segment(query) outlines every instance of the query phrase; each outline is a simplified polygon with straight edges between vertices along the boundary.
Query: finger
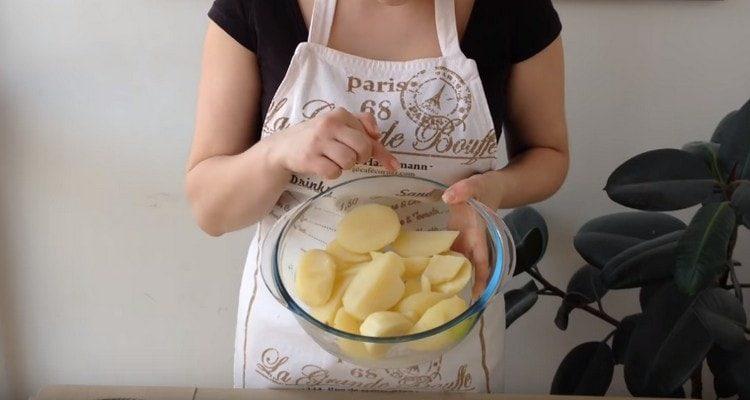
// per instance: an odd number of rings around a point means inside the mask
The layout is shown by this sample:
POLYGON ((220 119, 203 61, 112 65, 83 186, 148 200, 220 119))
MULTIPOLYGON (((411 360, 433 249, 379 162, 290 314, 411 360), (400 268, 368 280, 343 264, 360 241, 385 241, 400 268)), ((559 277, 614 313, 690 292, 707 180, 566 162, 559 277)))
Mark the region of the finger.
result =
POLYGON ((312 163, 311 168, 314 173, 320 177, 325 179, 330 180, 338 178, 341 174, 342 170, 337 164, 326 157, 322 156, 315 159, 312 163))
POLYGON ((349 126, 350 128, 359 130, 369 135, 370 135, 368 127, 365 124, 363 120, 361 120, 356 116, 344 108, 342 107, 337 107, 333 112, 343 121, 345 125, 349 126))
POLYGON ((474 176, 467 178, 455 183, 445 191, 442 197, 443 201, 448 204, 457 204, 465 202, 473 198, 478 198, 481 187, 481 180, 480 175, 474 175, 474 176))
POLYGON ((342 170, 348 170, 352 168, 357 161, 357 153, 350 147, 340 142, 334 140, 327 143, 323 149, 323 155, 338 165, 342 170))
POLYGON ((378 161, 382 165, 386 167, 390 172, 394 172, 400 168, 400 163, 385 147, 379 140, 372 139, 373 146, 372 153, 372 157, 378 161))
MULTIPOLYGON (((475 267, 475 281, 473 289, 473 297, 478 298, 485 290, 489 276, 489 263, 486 244, 484 243, 477 243, 472 253, 475 267)), ((484 242, 484 240, 480 241, 484 242)))
POLYGON ((367 131, 368 135, 369 135, 374 139, 380 140, 380 134, 381 136, 377 122, 374 116, 370 113, 365 112, 363 113, 354 114, 355 117, 360 121, 367 131))
POLYGON ((357 154, 357 161, 361 163, 367 161, 372 157, 374 144, 370 137, 358 130, 348 128, 344 128, 339 130, 334 134, 334 138, 339 142, 340 142, 354 150, 357 154))

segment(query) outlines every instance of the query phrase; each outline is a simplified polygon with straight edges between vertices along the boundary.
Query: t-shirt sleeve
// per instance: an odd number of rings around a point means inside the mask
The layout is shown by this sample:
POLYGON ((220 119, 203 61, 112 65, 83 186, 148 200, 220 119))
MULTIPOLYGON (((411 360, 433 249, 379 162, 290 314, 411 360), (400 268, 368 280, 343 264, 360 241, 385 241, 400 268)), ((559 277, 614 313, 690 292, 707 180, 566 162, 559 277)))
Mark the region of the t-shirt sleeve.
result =
POLYGON ((539 53, 552 43, 560 34, 562 27, 559 17, 550 0, 516 0, 516 4, 513 31, 514 40, 511 41, 511 63, 518 63, 528 59, 539 53))
POLYGON ((251 51, 255 53, 257 49, 257 37, 252 13, 253 11, 253 0, 215 0, 208 13, 208 17, 239 43, 251 51))

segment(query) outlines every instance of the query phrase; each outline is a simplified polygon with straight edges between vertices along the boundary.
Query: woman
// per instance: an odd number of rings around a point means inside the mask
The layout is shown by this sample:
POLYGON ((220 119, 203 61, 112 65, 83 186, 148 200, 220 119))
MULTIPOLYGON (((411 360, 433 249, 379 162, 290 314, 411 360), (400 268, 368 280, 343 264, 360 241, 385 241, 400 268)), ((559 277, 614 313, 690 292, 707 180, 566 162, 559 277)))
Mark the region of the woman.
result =
POLYGON ((319 389, 502 391, 503 301, 492 302, 479 326, 462 342, 437 361, 401 370, 362 369, 328 355, 306 336, 287 310, 278 305, 258 278, 258 243, 276 218, 295 204, 336 183, 364 175, 393 173, 423 176, 450 185, 442 199, 452 205, 473 197, 494 208, 511 208, 543 200, 559 190, 567 171, 568 157, 564 102, 563 56, 559 19, 548 0, 349 0, 216 0, 209 14, 211 20, 206 37, 195 134, 187 175, 187 190, 198 224, 213 237, 258 223, 259 229, 252 242, 241 285, 235 351, 235 387, 299 387, 319 389), (510 162, 501 168, 495 155, 502 130, 510 162))

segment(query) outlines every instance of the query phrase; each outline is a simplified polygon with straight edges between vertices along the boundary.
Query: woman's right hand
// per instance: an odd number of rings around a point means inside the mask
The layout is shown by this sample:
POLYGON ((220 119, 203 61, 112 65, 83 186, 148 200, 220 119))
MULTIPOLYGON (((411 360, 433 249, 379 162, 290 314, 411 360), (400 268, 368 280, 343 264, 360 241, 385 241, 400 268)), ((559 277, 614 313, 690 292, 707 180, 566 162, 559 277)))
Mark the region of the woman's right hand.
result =
POLYGON ((352 114, 340 106, 332 110, 270 136, 267 140, 271 140, 272 162, 293 173, 315 175, 329 180, 338 178, 344 170, 349 170, 357 163, 363 163, 373 158, 391 172, 397 170, 400 165, 395 157, 380 143, 380 134, 374 117, 368 113, 352 114))

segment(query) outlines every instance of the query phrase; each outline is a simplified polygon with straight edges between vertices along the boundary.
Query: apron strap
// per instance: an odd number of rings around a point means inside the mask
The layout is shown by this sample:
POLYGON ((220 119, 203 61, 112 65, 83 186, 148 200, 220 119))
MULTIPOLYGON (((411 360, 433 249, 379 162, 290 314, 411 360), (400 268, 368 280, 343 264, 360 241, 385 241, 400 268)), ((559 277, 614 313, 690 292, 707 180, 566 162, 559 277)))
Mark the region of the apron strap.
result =
POLYGON ((435 11, 437 31, 441 51, 444 57, 454 56, 458 56, 463 54, 461 50, 458 35, 455 11, 455 4, 454 0, 435 0, 435 11))
POLYGON ((319 44, 324 46, 328 45, 331 29, 333 23, 337 0, 315 0, 311 18, 308 40, 308 42, 319 44))

